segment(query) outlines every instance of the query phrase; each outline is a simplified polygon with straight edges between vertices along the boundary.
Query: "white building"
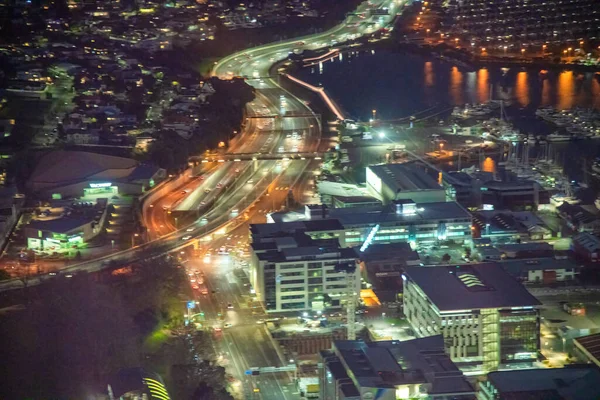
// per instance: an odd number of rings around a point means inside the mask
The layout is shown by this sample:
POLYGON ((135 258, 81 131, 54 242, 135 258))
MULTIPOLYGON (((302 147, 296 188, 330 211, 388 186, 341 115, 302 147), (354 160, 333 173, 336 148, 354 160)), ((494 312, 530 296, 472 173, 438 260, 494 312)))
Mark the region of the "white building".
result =
POLYGON ((440 202, 446 201, 446 194, 444 188, 430 176, 420 169, 402 164, 384 164, 366 167, 366 183, 368 192, 373 196, 381 200, 386 204, 394 200, 405 200, 409 199, 419 203, 440 202))
POLYGON ((283 235, 276 238, 253 235, 252 251, 251 282, 260 301, 264 303, 266 311, 270 313, 300 311, 318 311, 328 308, 340 308, 345 302, 347 293, 359 294, 360 288, 360 272, 355 251, 350 248, 341 248, 336 240, 314 240, 301 233, 294 235, 283 235))

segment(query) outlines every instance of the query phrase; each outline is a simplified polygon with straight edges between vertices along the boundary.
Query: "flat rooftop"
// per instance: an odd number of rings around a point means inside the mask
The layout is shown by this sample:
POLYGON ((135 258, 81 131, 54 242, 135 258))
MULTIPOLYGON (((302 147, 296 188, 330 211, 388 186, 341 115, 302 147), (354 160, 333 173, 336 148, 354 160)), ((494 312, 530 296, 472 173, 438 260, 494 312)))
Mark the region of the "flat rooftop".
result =
POLYGON ((430 383, 428 394, 473 394, 474 390, 462 373, 445 353, 443 339, 441 335, 404 341, 387 341, 365 342, 361 340, 347 341, 335 341, 333 345, 334 353, 346 364, 360 387, 393 388, 399 385, 430 383))
POLYGON ((496 387, 502 399, 521 400, 559 400, 566 399, 589 400, 596 400, 600 398, 600 370, 594 365, 568 365, 563 368, 537 369, 492 372, 488 374, 488 380, 496 387))
POLYGON ((402 164, 385 164, 381 165, 367 166, 375 175, 379 177, 384 184, 391 188, 396 192, 409 191, 432 190, 442 190, 442 188, 435 180, 422 170, 416 167, 413 167, 402 164))
POLYGON ((344 228, 364 225, 406 223, 417 223, 421 221, 437 220, 460 219, 471 220, 471 214, 459 204, 455 202, 435 202, 431 203, 420 203, 416 204, 416 214, 405 214, 397 213, 394 204, 378 207, 346 208, 331 209, 329 213, 329 218, 337 219, 344 228))
POLYGON ((513 277, 499 264, 487 263, 464 266, 405 267, 405 275, 418 286, 438 309, 443 311, 516 307, 534 307, 542 304, 533 296, 513 277))

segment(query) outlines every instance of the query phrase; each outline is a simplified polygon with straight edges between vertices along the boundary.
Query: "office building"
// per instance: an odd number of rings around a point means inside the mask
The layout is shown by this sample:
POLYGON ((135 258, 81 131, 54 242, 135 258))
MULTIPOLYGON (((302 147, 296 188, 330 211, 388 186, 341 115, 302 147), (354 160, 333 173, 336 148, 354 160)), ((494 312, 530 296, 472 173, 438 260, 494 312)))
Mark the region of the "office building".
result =
POLYGON ((342 247, 353 246, 367 246, 371 244, 405 242, 413 244, 426 242, 449 241, 460 243, 471 240, 471 214, 456 202, 440 202, 416 204, 410 200, 399 200, 385 206, 375 207, 362 207, 331 209, 324 205, 309 205, 304 207, 304 212, 293 212, 275 213, 268 215, 271 223, 253 225, 253 229, 264 234, 283 231, 292 232, 301 230, 314 238, 338 238, 342 247))
POLYGON ((450 357, 464 370, 480 371, 482 369, 487 372, 502 368, 511 368, 511 364, 522 363, 528 365, 537 360, 540 347, 540 324, 538 307, 540 303, 514 278, 507 273, 500 265, 491 263, 465 266, 407 267, 403 276, 404 282, 404 313, 418 336, 422 337, 442 334, 450 357))
POLYGON ((435 180, 422 170, 414 166, 410 166, 403 164, 385 164, 366 167, 366 181, 367 189, 371 195, 383 201, 384 205, 396 200, 411 200, 419 203, 442 202, 446 200, 446 195, 444 189, 435 180))
POLYGON ((341 248, 336 239, 328 239, 316 240, 301 232, 291 234, 268 235, 263 236, 255 232, 252 237, 251 254, 251 282, 258 298, 264 305, 267 312, 272 313, 299 311, 319 311, 324 309, 339 308, 344 305, 349 294, 358 294, 360 290, 360 275, 356 252, 351 248, 341 248))
POLYGON ((600 387, 598 383, 600 379, 600 369, 594 365, 569 365, 562 368, 535 369, 508 371, 497 371, 489 373, 486 381, 480 384, 480 399, 485 400, 502 400, 506 399, 515 400, 596 400, 600 398, 600 387))
POLYGON ((475 400, 475 390, 444 351, 444 342, 441 335, 404 341, 378 341, 366 343, 360 340, 348 341, 335 341, 331 350, 320 351, 319 380, 322 400, 347 400, 351 399, 386 400, 428 399, 435 400, 475 400))

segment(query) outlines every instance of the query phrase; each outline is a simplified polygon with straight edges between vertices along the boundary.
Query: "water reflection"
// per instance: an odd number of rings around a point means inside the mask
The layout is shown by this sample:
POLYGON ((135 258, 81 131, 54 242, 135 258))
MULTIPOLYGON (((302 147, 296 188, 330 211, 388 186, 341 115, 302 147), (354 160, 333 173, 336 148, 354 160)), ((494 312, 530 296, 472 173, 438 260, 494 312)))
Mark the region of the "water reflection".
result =
POLYGON ((432 87, 434 84, 434 74, 432 64, 433 63, 429 61, 424 63, 424 82, 426 87, 432 87))
POLYGON ((326 62, 311 69, 300 70, 296 74, 313 84, 322 83, 330 92, 355 118, 364 119, 370 118, 372 108, 381 109, 386 118, 402 118, 436 106, 441 108, 468 103, 485 102, 491 98, 495 100, 510 100, 518 108, 525 107, 528 114, 539 106, 552 106, 562 109, 576 107, 592 107, 600 109, 600 78, 592 73, 581 74, 568 71, 541 71, 537 69, 525 69, 490 67, 478 69, 474 72, 468 72, 461 66, 412 54, 379 51, 374 54, 370 51, 346 53, 342 58, 336 56, 331 63, 326 62), (349 76, 361 84, 347 85, 349 76))
POLYGON ((572 71, 564 71, 560 73, 558 80, 557 103, 557 109, 568 109, 573 107, 574 93, 574 77, 572 71))
POLYGON ((552 105, 552 97, 551 93, 552 89, 552 84, 550 80, 545 78, 545 75, 542 79, 541 101, 541 105, 546 106, 552 105))
POLYGON ((525 107, 529 104, 530 100, 529 92, 530 88, 528 84, 528 72, 522 71, 517 74, 515 86, 515 96, 518 102, 521 107, 525 107))
POLYGON ((456 66, 453 66, 450 75, 450 94, 453 105, 460 104, 464 104, 463 78, 463 75, 456 66))
POLYGON ((477 94, 478 102, 482 103, 489 100, 490 94, 489 72, 485 67, 477 71, 477 94))

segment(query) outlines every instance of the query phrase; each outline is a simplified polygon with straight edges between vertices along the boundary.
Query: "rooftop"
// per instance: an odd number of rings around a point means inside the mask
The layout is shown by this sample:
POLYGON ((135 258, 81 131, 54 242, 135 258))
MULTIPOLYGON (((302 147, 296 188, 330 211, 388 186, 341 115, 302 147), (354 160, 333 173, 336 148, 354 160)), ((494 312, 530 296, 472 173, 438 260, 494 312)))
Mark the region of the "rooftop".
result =
POLYGON ((474 394, 474 389, 467 381, 462 373, 451 360, 444 350, 444 345, 442 335, 428 337, 405 341, 380 341, 366 343, 360 340, 350 341, 335 341, 333 347, 335 355, 346 364, 359 387, 392 388, 402 385, 429 383, 428 394, 474 394))
POLYGON ((412 249, 409 243, 405 242, 397 242, 399 243, 381 244, 371 244, 365 251, 360 254, 360 259, 366 262, 383 260, 387 260, 391 258, 397 258, 401 261, 414 261, 419 260, 419 256, 417 252, 412 249))
POLYGON ((595 359, 593 360, 596 364, 600 363, 600 333, 590 335, 576 338, 575 337, 574 342, 575 346, 587 353, 588 357, 595 359))
POLYGON ((394 204, 378 207, 345 208, 333 209, 329 211, 329 218, 334 218, 339 220, 340 224, 346 228, 358 225, 401 223, 414 223, 426 220, 471 219, 471 214, 459 204, 455 202, 434 202, 430 203, 416 204, 416 213, 412 214, 404 214, 396 212, 396 208, 394 204))
POLYGON ((407 267, 404 274, 418 286, 438 309, 442 311, 515 307, 533 307, 542 304, 534 297, 514 278, 499 264, 487 263, 489 264, 473 264, 466 266, 407 267))
POLYGON ((396 192, 424 190, 442 190, 441 186, 432 178, 423 171, 415 167, 410 167, 403 164, 385 164, 381 165, 368 166, 367 169, 372 171, 375 175, 379 177, 384 184, 391 188, 396 192))
POLYGON ((594 365, 571 365, 563 368, 537 369, 492 372, 488 374, 488 379, 498 391, 501 399, 522 400, 551 400, 558 399, 597 400, 600 396, 600 387, 597 383, 600 379, 600 370, 594 365))

